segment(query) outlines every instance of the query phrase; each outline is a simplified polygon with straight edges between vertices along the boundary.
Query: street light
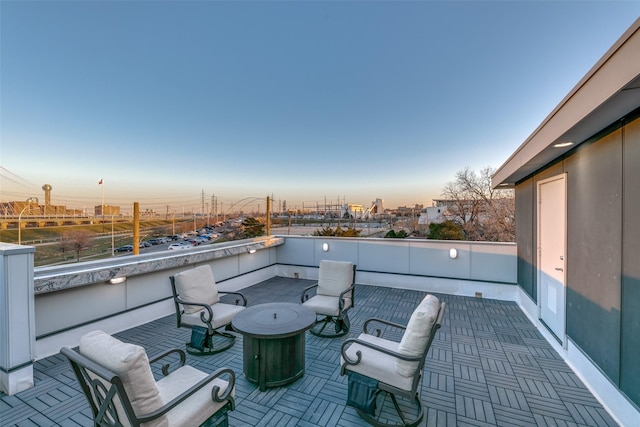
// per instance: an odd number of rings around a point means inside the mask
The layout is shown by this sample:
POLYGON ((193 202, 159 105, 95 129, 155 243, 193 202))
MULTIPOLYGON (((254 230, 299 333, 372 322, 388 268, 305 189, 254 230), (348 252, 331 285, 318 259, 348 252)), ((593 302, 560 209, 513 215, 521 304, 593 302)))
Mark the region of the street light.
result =
POLYGON ((114 241, 114 215, 116 215, 112 213, 111 218, 111 241, 112 249, 111 253, 113 257, 114 255, 115 248, 114 241))
POLYGON ((30 208, 30 205, 28 205, 24 207, 20 213, 18 219, 18 245, 22 244, 21 243, 21 217, 24 212, 29 208, 30 208))

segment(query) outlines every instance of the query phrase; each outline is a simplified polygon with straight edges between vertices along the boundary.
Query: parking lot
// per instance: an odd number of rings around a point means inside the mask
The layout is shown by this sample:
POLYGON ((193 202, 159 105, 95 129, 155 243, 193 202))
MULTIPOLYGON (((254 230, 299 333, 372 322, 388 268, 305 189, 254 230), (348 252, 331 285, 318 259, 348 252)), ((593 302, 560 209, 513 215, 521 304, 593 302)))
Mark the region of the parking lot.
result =
MULTIPOLYGON (((183 233, 165 236, 142 236, 139 246, 139 253, 146 253, 170 250, 182 250, 205 244, 209 244, 215 242, 226 230, 220 227, 211 227, 206 227, 187 233, 183 233)), ((133 253, 133 245, 129 244, 115 248, 114 255, 125 255, 133 253)))

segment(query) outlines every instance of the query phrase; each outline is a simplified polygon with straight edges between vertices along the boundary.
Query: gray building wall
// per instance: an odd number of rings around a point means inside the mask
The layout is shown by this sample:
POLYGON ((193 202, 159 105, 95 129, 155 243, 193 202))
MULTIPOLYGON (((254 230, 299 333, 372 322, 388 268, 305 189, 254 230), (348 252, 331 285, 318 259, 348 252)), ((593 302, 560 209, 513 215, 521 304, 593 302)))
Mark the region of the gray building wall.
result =
POLYGON ((567 172, 567 264, 566 327, 567 335, 635 404, 640 406, 640 368, 637 363, 640 344, 640 118, 638 109, 630 118, 613 125, 590 140, 580 145, 563 158, 516 185, 516 237, 518 248, 518 284, 533 300, 537 300, 537 277, 536 273, 537 253, 537 219, 536 215, 537 181, 567 172))
POLYGON ((516 187, 515 199, 516 217, 517 264, 517 277, 518 283, 529 296, 535 301, 537 301, 537 284, 534 266, 536 261, 536 255, 535 224, 534 219, 536 212, 534 200, 535 186, 533 179, 527 179, 516 187))
POLYGON ((622 338, 621 349, 621 362, 622 370, 620 380, 620 386, 634 402, 640 406, 640 365, 637 360, 640 352, 640 118, 629 125, 625 126, 623 135, 624 145, 623 167, 625 172, 623 176, 623 196, 624 200, 622 222, 623 231, 622 250, 622 288, 621 307, 622 315, 621 334, 622 338))

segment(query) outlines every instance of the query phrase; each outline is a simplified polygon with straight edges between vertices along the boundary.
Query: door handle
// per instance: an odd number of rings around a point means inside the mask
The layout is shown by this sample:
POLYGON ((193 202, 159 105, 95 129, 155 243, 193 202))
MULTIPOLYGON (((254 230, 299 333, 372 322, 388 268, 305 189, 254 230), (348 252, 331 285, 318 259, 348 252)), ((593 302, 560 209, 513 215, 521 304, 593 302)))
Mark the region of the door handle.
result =
POLYGON ((554 269, 558 271, 563 271, 563 268, 557 267, 554 269))

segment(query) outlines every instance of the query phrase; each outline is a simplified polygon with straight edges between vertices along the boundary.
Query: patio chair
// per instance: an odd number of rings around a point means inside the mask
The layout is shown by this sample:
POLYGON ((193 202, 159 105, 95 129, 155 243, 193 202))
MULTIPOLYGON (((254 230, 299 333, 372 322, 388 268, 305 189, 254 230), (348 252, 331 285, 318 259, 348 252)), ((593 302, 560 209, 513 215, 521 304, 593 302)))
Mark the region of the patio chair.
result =
POLYGON ((424 414, 418 391, 421 379, 426 356, 436 333, 442 324, 445 308, 445 302, 440 303, 434 295, 427 295, 414 311, 406 327, 401 325, 377 318, 368 319, 363 325, 364 331, 355 339, 346 339, 341 348, 341 375, 349 375, 349 384, 347 405, 353 406, 361 417, 370 424, 377 426, 417 426, 423 418, 424 414), (388 410, 381 419, 382 408, 376 412, 380 395, 389 396, 398 415, 396 423, 388 414, 388 410), (380 329, 370 330, 373 323, 390 330, 404 331, 400 342, 383 338, 380 329), (402 397, 403 409, 397 400, 402 397))
POLYGON ((347 334, 350 328, 350 322, 347 311, 354 306, 354 294, 356 267, 353 263, 343 261, 321 260, 319 267, 319 277, 317 283, 304 289, 301 296, 302 305, 314 311, 317 317, 316 325, 309 331, 314 335, 322 337, 337 337, 347 334), (334 331, 326 326, 333 325, 334 331), (315 295, 312 293, 315 288, 315 295))
POLYGON ((196 355, 209 355, 221 352, 233 346, 236 336, 230 333, 218 330, 224 327, 226 331, 231 331, 231 321, 234 315, 246 308, 247 300, 240 292, 224 292, 225 295, 236 295, 235 305, 220 302, 220 297, 210 265, 205 265, 184 271, 170 277, 177 318, 177 326, 191 328, 192 332, 191 341, 186 344, 186 349, 188 353, 196 355))
POLYGON ((130 426, 161 427, 184 426, 224 426, 228 425, 227 412, 234 409, 235 379, 234 371, 224 368, 208 374, 185 364, 186 354, 180 349, 172 349, 149 361, 145 349, 137 345, 123 342, 101 331, 92 331, 81 337, 78 351, 65 347, 59 351, 67 357, 84 394, 90 405, 95 426, 113 427, 130 426), (149 364, 161 361, 169 361, 161 369, 164 376, 156 382, 149 364), (172 362, 175 368, 170 372, 172 362))

